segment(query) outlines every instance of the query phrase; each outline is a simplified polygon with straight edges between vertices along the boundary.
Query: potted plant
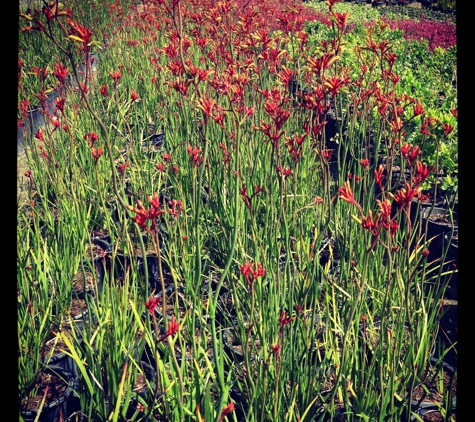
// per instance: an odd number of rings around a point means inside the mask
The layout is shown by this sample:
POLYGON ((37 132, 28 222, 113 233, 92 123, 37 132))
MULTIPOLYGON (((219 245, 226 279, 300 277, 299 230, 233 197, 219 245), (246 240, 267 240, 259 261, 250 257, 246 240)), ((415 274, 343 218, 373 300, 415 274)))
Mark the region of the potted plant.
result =
POLYGON ((28 396, 23 398, 20 405, 20 415, 24 422, 32 422, 36 421, 47 422, 55 422, 59 420, 65 420, 77 409, 72 406, 70 402, 77 387, 77 378, 61 366, 53 365, 48 365, 43 368, 39 375, 37 383, 30 386, 30 392, 28 396))
POLYGON ((423 226, 427 226, 427 236, 431 238, 453 230, 458 230, 458 214, 454 212, 449 209, 441 207, 431 207, 429 206, 422 209, 422 220, 423 226))

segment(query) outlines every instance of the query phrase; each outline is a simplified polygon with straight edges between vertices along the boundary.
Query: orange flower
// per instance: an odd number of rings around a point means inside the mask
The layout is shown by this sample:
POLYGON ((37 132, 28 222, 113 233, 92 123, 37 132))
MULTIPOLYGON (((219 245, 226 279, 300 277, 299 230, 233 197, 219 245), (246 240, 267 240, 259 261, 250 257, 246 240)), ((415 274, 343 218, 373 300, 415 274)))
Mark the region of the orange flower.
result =
POLYGON ((89 51, 93 33, 90 29, 85 27, 77 22, 69 18, 68 23, 71 28, 69 38, 77 41, 82 42, 84 53, 88 53, 89 51))
POLYGON ((202 95, 197 101, 196 99, 197 107, 202 110, 205 116, 205 119, 207 119, 211 116, 212 116, 213 109, 215 105, 216 101, 207 97, 203 94, 202 95))
POLYGON ((128 209, 136 214, 137 215, 131 219, 138 224, 141 228, 146 228, 146 222, 149 216, 147 211, 140 200, 137 200, 137 207, 131 206, 133 205, 128 205, 127 208, 128 209))
POLYGON ((406 181, 405 188, 399 189, 395 195, 390 192, 388 193, 396 202, 401 208, 410 204, 413 198, 417 197, 422 188, 418 187, 411 187, 406 181))
POLYGON ((329 89, 333 96, 337 95, 337 94, 341 87, 345 85, 348 81, 345 79, 334 76, 332 77, 328 77, 326 80, 325 84, 329 89))
POLYGON ((423 164, 419 161, 416 161, 416 175, 414 178, 414 183, 418 185, 420 184, 429 177, 430 173, 434 170, 434 166, 428 166, 427 164, 423 164))
POLYGON ((381 211, 382 215, 384 218, 385 219, 389 218, 391 214, 391 210, 392 206, 390 201, 387 199, 383 201, 376 199, 376 202, 381 211))
POLYGON ((368 217, 362 216, 362 225, 364 229, 369 230, 372 234, 376 234, 376 230, 378 226, 379 218, 381 214, 379 213, 377 214, 375 219, 373 219, 373 217, 372 210, 369 210, 368 217))
POLYGON ((342 199, 347 202, 355 205, 359 207, 359 205, 354 198, 354 195, 351 188, 349 181, 347 180, 344 184, 343 186, 338 189, 339 198, 342 199))
POLYGON ((378 168, 374 170, 375 178, 376 182, 382 191, 383 188, 384 174, 384 168, 382 164, 380 164, 378 168))

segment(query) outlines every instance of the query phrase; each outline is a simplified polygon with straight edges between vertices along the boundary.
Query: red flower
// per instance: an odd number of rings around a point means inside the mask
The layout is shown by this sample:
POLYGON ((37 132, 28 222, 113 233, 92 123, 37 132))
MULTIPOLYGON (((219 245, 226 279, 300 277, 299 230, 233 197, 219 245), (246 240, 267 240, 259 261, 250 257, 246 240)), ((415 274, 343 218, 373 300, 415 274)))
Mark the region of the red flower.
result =
POLYGON ((155 314, 155 309, 161 300, 161 297, 159 296, 150 296, 150 298, 146 301, 145 305, 149 312, 153 315, 155 314))
POLYGON ((55 107, 59 110, 64 114, 64 110, 65 102, 66 99, 63 97, 58 97, 54 99, 55 107))
POLYGON ((44 138, 43 135, 44 131, 42 129, 38 129, 36 133, 35 131, 35 138, 43 142, 44 142, 44 138))
POLYGON ((278 344, 272 344, 271 346, 272 352, 277 356, 275 357, 279 357, 281 346, 278 344))
POLYGON ((400 149, 401 153, 403 156, 403 157, 407 159, 407 155, 411 148, 412 148, 412 144, 411 144, 405 143, 407 144, 402 145, 400 149))
POLYGON ((253 270, 251 266, 251 272, 254 280, 258 278, 259 276, 261 277, 265 276, 265 271, 261 264, 261 262, 258 262, 257 265, 257 269, 255 270, 253 270))
POLYGON ((197 167, 202 164, 204 159, 203 157, 199 155, 202 151, 203 150, 195 148, 190 145, 187 148, 187 150, 188 154, 193 165, 197 167))
POLYGON ((168 329, 166 333, 168 336, 172 336, 178 332, 179 330, 179 324, 176 320, 175 316, 173 315, 172 314, 172 318, 168 325, 168 329))
POLYGON ((349 13, 341 13, 335 12, 334 15, 336 22, 339 28, 343 30, 346 26, 349 13))
POLYGON ((66 67, 62 62, 60 63, 55 63, 54 65, 54 69, 53 73, 61 84, 64 84, 66 78, 70 68, 66 67))
POLYGON ((137 200, 137 207, 133 207, 132 205, 128 205, 127 208, 131 211, 135 212, 136 216, 131 219, 138 224, 140 228, 146 228, 146 222, 149 216, 149 215, 143 204, 140 200, 137 200))
POLYGON ((375 220, 373 218, 372 210, 369 210, 368 215, 368 217, 362 216, 362 224, 363 228, 369 231, 373 234, 376 234, 376 228, 377 230, 380 214, 381 213, 378 213, 375 220))
POLYGON ((223 408, 220 418, 218 422, 222 422, 225 417, 234 411, 235 407, 233 402, 232 401, 229 405, 223 408))
POLYGON ((454 127, 452 125, 445 123, 443 124, 442 125, 442 126, 444 130, 446 136, 448 136, 454 129, 454 127))
POLYGON ((289 317, 288 312, 285 310, 284 310, 279 318, 279 331, 282 331, 283 327, 286 325, 290 324, 295 318, 296 317, 289 317))
POLYGON ((160 210, 160 205, 159 196, 157 192, 155 192, 153 198, 150 195, 147 197, 148 201, 152 206, 153 207, 149 209, 148 215, 149 213, 149 217, 152 221, 154 225, 155 222, 154 219, 165 212, 164 210, 160 210))
POLYGON ((416 103, 414 105, 414 116, 416 116, 424 114, 425 112, 421 104, 419 98, 416 103))
POLYGON ((122 78, 122 75, 120 71, 116 70, 114 71, 109 71, 109 74, 114 81, 114 85, 116 86, 118 82, 119 79, 122 78))
POLYGON ((392 220, 389 226, 390 233, 392 237, 394 237, 399 227, 399 224, 397 220, 392 220))
POLYGON ((287 167, 283 167, 279 165, 279 166, 276 167, 277 172, 279 172, 283 174, 286 178, 292 174, 292 170, 291 169, 287 167))
POLYGON ((367 159, 362 159, 361 158, 360 163, 363 168, 365 168, 369 167, 370 164, 369 159, 365 158, 367 159))
POLYGON ((130 166, 130 163, 123 163, 118 166, 118 169, 121 174, 123 174, 126 168, 130 166))
POLYGON ((184 209, 182 202, 178 200, 170 200, 168 203, 168 204, 171 208, 168 209, 168 213, 174 216, 174 217, 178 217, 179 213, 184 209))
POLYGON ((323 160, 325 161, 329 161, 332 156, 333 152, 333 149, 325 149, 321 151, 320 150, 320 155, 323 160))
POLYGON ((99 137, 99 136, 97 133, 93 132, 89 133, 84 134, 84 138, 91 147, 93 147, 96 140, 97 141, 99 137))
POLYGON ((394 118, 396 119, 390 121, 389 124, 392 129, 395 133, 401 130, 402 128, 402 122, 400 118, 398 117, 394 118))
POLYGON ((171 319, 168 323, 168 328, 164 335, 160 337, 159 342, 163 341, 170 336, 172 336, 176 334, 179 330, 180 326, 176 319, 174 315, 173 314, 171 319))
POLYGON ((188 92, 188 86, 190 85, 190 81, 186 80, 182 81, 178 78, 173 82, 166 81, 167 85, 171 86, 176 91, 182 95, 186 97, 188 92))
POLYGON ((265 276, 265 271, 260 262, 257 263, 257 267, 254 271, 253 265, 248 261, 246 261, 246 263, 240 266, 241 273, 243 274, 250 287, 252 287, 253 283, 253 281, 257 279, 258 277, 262 277, 265 276), (252 276, 252 282, 250 279, 249 274, 253 275, 252 276))
POLYGON ((57 4, 54 2, 50 2, 50 3, 44 6, 42 10, 43 13, 46 17, 48 21, 49 22, 54 19, 57 15, 57 4))
POLYGON ((132 102, 138 101, 139 97, 136 91, 132 90, 131 91, 131 98, 132 102))
POLYGON ((419 161, 416 161, 416 175, 414 179, 414 183, 417 185, 421 184, 421 183, 429 177, 430 173, 434 170, 434 166, 428 166, 427 164, 423 164, 419 161))
POLYGON ((249 275, 250 269, 251 271, 252 265, 248 262, 250 261, 246 261, 245 264, 241 265, 240 268, 241 273, 243 274, 245 278, 248 282, 250 285, 249 275))
POLYGON ((389 218, 391 214, 391 210, 392 206, 390 201, 387 199, 383 201, 377 199, 376 201, 381 211, 383 218, 385 219, 389 218))
POLYGON ((97 164, 98 160, 103 154, 102 146, 96 149, 95 147, 91 147, 91 151, 95 164, 97 164))
POLYGON ((422 154, 422 150, 421 152, 418 145, 414 146, 416 147, 413 147, 407 158, 408 162, 412 165, 412 164, 417 158, 419 156, 422 154))
POLYGON ((321 196, 316 196, 314 200, 314 203, 322 203, 324 202, 323 198, 319 197, 321 196))
POLYGON ((30 104, 28 100, 21 100, 19 104, 19 108, 21 112, 21 113, 25 118, 28 114, 29 108, 30 108, 30 104))
POLYGON ((246 187, 247 186, 243 185, 240 191, 242 198, 244 202, 248 209, 252 212, 251 198, 248 196, 246 187))
POLYGON ((336 96, 341 87, 347 84, 347 80, 343 78, 340 78, 335 76, 333 77, 328 77, 325 82, 325 86, 327 86, 332 94, 332 96, 336 96))
POLYGON ((108 97, 108 86, 106 85, 102 85, 100 89, 100 93, 105 97, 108 97))

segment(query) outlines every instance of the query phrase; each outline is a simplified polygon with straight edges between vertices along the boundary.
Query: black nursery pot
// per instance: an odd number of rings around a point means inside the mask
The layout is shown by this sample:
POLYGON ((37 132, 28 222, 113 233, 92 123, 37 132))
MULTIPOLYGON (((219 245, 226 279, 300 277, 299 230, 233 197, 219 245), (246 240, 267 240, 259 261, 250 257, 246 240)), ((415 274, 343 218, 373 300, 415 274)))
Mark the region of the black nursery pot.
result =
MULTIPOLYGON (((150 253, 144 258, 139 255, 125 255, 121 253, 116 253, 113 261, 113 254, 108 253, 103 256, 94 257, 92 271, 96 271, 98 279, 98 286, 99 294, 101 294, 103 287, 106 274, 116 280, 120 280, 124 278, 129 267, 135 262, 137 266, 140 275, 145 279, 145 260, 147 264, 148 274, 148 289, 149 293, 154 292, 160 292, 162 287, 160 282, 158 258, 155 253, 150 253)), ((166 275, 170 270, 166 265, 162 260, 162 270, 166 275)), ((89 268, 90 264, 85 261, 85 265, 89 268)))
MULTIPOLYGON (((65 346, 57 346, 54 342, 58 339, 55 337, 48 341, 47 345, 56 349, 45 353, 45 356, 42 361, 45 367, 60 367, 65 371, 71 373, 74 377, 78 377, 78 370, 76 361, 66 353, 60 350, 65 348, 65 346)), ((90 312, 86 310, 82 313, 75 316, 65 321, 62 325, 62 331, 71 333, 70 340, 74 345, 77 344, 81 347, 83 346, 83 332, 87 323, 95 320, 94 314, 90 320, 89 316, 90 312)))
MULTIPOLYGON (((411 407, 414 413, 410 418, 410 422, 421 420, 419 418, 423 417, 432 413, 440 412, 440 408, 444 408, 445 407, 444 403, 438 403, 434 401, 422 401, 413 400, 411 403, 411 407)), ((439 362, 437 358, 431 358, 431 362, 436 365, 441 364, 444 371, 448 373, 453 377, 456 369, 445 361, 439 362)), ((452 411, 455 412, 456 410, 456 402, 455 397, 452 402, 452 411)), ((427 420, 440 420, 438 419, 424 419, 427 420)))
MULTIPOLYGON (((47 367, 60 367, 65 371, 70 373, 74 376, 78 375, 77 365, 74 359, 65 353, 63 352, 59 352, 54 354, 50 357, 43 358, 43 364, 47 367)), ((54 340, 56 339, 51 339, 54 340)))
POLYGON ((53 375, 60 377, 67 387, 63 393, 52 401, 44 405, 39 415, 38 414, 38 410, 31 410, 21 409, 20 414, 24 421, 25 422, 35 422, 36 418, 39 417, 37 422, 56 422, 60 420, 65 420, 76 410, 71 404, 71 402, 74 397, 74 392, 77 388, 77 377, 59 366, 54 366, 52 365, 45 368, 44 372, 53 375))
MULTIPOLYGON (((433 240, 429 246, 429 252, 428 262, 433 261, 445 255, 444 261, 442 265, 442 272, 444 273, 455 269, 458 265, 458 230, 450 230, 439 235, 433 240)), ((449 279, 448 280, 445 296, 446 299, 457 300, 458 298, 458 272, 454 272, 444 276, 442 281, 449 279)), ((435 261, 435 265, 440 265, 440 261, 435 261)))
MULTIPOLYGON (((151 398, 154 391, 150 391, 150 390, 145 382, 141 385, 143 386, 138 386, 139 390, 134 391, 134 394, 131 398, 131 400, 125 417, 132 419, 134 415, 136 416, 134 420, 146 421, 150 420, 146 416, 146 412, 148 408, 152 403, 152 399, 149 400, 149 396, 151 398), (142 401, 148 404, 145 408, 145 413, 140 407, 141 401, 142 401)), ((143 370, 145 378, 147 379, 149 383, 153 386, 156 381, 156 371, 152 365, 145 361, 141 361, 140 365, 143 370)))
POLYGON ((455 212, 452 213, 453 221, 450 221, 449 214, 448 210, 444 208, 434 207, 428 207, 422 209, 422 219, 424 226, 427 221, 427 232, 428 238, 442 234, 450 231, 453 229, 458 231, 458 214, 455 212))

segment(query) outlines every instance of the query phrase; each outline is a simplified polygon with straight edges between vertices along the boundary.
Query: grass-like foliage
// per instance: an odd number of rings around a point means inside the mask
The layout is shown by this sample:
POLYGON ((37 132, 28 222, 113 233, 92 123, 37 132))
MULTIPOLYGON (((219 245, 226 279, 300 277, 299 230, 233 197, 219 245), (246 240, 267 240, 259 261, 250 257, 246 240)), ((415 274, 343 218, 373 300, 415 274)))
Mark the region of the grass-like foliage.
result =
MULTIPOLYGON (((446 289, 457 271, 426 229, 422 202, 443 187, 448 200, 456 194, 457 98, 455 94, 455 46, 429 47, 436 37, 427 42, 406 39, 409 22, 394 24, 376 17, 356 18, 331 0, 321 10, 298 1, 244 0, 160 0, 101 2, 75 0, 62 3, 43 1, 20 14, 19 121, 24 131, 28 194, 18 204, 18 298, 19 404, 23 412, 32 403, 50 355, 61 350, 77 367, 76 404, 68 420, 101 421, 243 421, 412 420, 422 400, 436 400, 449 419, 453 390, 435 380, 448 349, 438 341, 446 289), (31 93, 35 94, 46 124, 31 131, 31 93), (421 81, 422 69, 432 69, 427 85, 421 81), (57 341, 56 351, 45 351, 53 338, 57 341), (49 91, 55 95, 51 108, 46 107, 49 91)), ((445 234, 452 237, 454 220, 445 234)))

